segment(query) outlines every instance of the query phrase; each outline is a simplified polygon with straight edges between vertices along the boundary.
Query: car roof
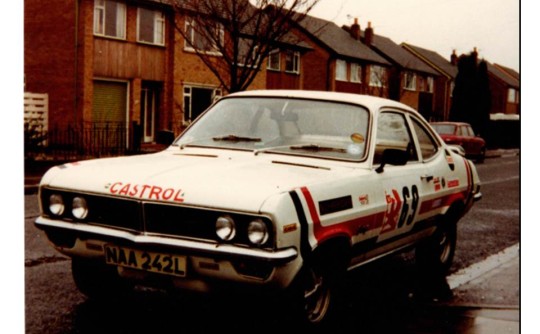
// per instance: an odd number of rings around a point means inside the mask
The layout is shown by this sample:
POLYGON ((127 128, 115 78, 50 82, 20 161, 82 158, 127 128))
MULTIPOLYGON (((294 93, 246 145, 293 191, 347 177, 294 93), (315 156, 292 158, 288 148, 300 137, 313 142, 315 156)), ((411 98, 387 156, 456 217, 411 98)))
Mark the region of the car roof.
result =
POLYGON ((366 107, 373 112, 377 112, 382 108, 396 108, 408 111, 413 113, 419 115, 417 111, 410 107, 402 103, 388 99, 379 97, 359 94, 335 92, 321 91, 297 90, 253 90, 247 91, 233 93, 223 98, 236 97, 283 97, 292 98, 311 99, 325 101, 333 101, 356 104, 366 107))

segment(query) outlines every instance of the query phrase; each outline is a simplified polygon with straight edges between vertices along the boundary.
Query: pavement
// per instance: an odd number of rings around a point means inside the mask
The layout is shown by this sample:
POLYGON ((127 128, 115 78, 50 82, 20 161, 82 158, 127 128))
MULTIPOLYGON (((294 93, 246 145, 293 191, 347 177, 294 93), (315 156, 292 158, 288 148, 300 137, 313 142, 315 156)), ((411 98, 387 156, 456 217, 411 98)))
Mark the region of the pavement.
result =
MULTIPOLYGON (((450 301, 435 303, 430 307, 430 316, 433 320, 440 316, 448 324, 448 328, 443 333, 493 334, 529 333, 521 326, 520 261, 519 250, 515 256, 506 256, 486 272, 481 275, 462 282, 457 286, 451 287, 453 296, 450 301)), ((50 165, 42 168, 25 168, 25 194, 32 194, 37 192, 37 187, 42 175, 50 165)), ((490 158, 519 155, 519 150, 499 150, 487 151, 486 158, 490 158)), ((439 328, 436 332, 441 332, 439 328)), ((425 332, 433 332, 429 330, 425 332)))

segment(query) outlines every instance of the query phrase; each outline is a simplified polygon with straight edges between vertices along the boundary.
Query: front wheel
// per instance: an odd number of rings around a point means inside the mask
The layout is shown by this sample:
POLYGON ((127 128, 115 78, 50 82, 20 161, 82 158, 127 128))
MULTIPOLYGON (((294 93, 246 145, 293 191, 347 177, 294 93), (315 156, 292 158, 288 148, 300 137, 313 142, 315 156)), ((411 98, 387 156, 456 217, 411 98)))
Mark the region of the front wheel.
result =
POLYGON ((293 298, 291 305, 294 309, 292 313, 295 318, 295 322, 299 323, 304 327, 313 329, 324 328, 333 324, 333 321, 339 313, 339 309, 343 304, 341 292, 343 288, 340 283, 344 274, 335 271, 326 266, 322 266, 318 263, 315 265, 305 265, 289 289, 289 296, 293 298))

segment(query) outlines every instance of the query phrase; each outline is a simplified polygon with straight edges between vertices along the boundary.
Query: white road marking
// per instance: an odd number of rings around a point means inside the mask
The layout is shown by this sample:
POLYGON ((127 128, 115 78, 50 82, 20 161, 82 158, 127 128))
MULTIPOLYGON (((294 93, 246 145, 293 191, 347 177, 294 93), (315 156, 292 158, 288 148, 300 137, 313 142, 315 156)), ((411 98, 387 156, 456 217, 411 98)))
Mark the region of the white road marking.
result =
POLYGON ((520 179, 520 176, 512 176, 507 178, 494 180, 488 181, 482 181, 481 179, 481 185, 483 185, 499 183, 505 182, 513 180, 520 179))
POLYGON ((477 278, 498 267, 519 256, 519 243, 509 247, 504 250, 468 267, 460 270, 452 275, 447 277, 447 283, 452 290, 477 278))

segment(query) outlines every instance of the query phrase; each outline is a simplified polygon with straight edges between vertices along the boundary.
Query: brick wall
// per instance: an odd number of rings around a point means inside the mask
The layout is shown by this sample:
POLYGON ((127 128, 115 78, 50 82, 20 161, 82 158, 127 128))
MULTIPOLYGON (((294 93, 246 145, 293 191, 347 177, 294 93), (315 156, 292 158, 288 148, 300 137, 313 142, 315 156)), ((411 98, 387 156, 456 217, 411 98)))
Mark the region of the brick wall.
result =
POLYGON ((49 119, 51 123, 63 120, 72 120, 75 116, 75 101, 76 89, 75 85, 76 65, 76 24, 76 10, 75 1, 55 0, 26 0, 24 4, 25 27, 24 42, 24 52, 25 62, 24 66, 25 86, 25 92, 49 93, 49 119))

